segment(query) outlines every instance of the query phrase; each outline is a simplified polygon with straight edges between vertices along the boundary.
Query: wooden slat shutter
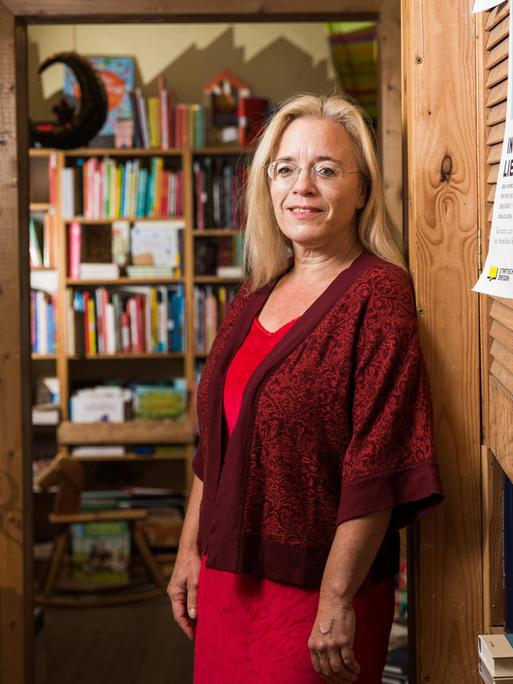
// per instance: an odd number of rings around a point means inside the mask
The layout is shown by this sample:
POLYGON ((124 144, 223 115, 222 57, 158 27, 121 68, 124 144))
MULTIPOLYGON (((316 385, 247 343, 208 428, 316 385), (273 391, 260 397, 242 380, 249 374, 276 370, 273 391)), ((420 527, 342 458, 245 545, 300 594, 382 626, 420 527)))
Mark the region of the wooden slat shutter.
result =
MULTIPOLYGON (((490 422, 488 432, 491 450, 513 480, 513 300, 496 298, 492 298, 489 314, 489 346, 490 350, 489 379, 490 422)), ((509 19, 509 3, 505 2, 490 12, 487 17, 485 43, 486 122, 487 126, 486 138, 487 150, 486 154, 487 168, 487 234, 489 235, 504 132, 507 94, 509 19)))
MULTIPOLYGON (((503 595, 502 469, 513 479, 513 300, 494 297, 483 298, 488 317, 484 318, 482 339, 485 350, 483 384, 483 396, 489 410, 484 412, 485 418, 484 432, 486 445, 484 450, 485 516, 484 527, 487 540, 487 555, 484 559, 485 586, 484 591, 488 629, 500 629, 504 622, 503 595)), ((489 12, 486 17, 484 43, 484 83, 486 164, 485 213, 486 227, 485 244, 488 244, 505 127, 509 56, 509 2, 505 2, 489 12)))

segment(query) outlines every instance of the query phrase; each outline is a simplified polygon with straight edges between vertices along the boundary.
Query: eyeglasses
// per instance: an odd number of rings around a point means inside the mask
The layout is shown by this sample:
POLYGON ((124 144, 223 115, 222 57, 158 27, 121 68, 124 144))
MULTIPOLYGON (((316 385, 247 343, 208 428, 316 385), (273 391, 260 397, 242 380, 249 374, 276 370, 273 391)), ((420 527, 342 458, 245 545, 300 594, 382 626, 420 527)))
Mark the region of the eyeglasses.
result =
POLYGON ((305 170, 317 182, 330 183, 344 176, 360 173, 360 170, 352 171, 346 171, 333 162, 329 161, 318 162, 310 167, 301 167, 293 162, 282 160, 276 160, 264 166, 270 179, 283 185, 290 185, 295 183, 299 177, 300 171, 305 170))

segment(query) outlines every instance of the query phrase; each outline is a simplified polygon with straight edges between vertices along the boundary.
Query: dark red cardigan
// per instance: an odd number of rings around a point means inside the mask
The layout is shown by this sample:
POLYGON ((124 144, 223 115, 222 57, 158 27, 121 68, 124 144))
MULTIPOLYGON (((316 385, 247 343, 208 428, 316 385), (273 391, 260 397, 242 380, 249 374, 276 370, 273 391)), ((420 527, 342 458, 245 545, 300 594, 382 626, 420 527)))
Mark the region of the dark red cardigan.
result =
POLYGON ((412 287, 407 273, 365 251, 348 269, 341 273, 288 331, 250 377, 243 396, 239 418, 231 438, 227 441, 223 410, 223 382, 229 364, 270 293, 274 283, 251 293, 244 284, 226 315, 204 368, 198 392, 200 442, 192 468, 204 483, 198 544, 202 554, 208 554, 208 567, 235 572, 245 572, 299 586, 319 586, 336 527, 345 520, 393 506, 392 523, 366 581, 375 583, 398 570, 398 528, 413 521, 443 499, 433 447, 430 390, 418 340, 412 287))

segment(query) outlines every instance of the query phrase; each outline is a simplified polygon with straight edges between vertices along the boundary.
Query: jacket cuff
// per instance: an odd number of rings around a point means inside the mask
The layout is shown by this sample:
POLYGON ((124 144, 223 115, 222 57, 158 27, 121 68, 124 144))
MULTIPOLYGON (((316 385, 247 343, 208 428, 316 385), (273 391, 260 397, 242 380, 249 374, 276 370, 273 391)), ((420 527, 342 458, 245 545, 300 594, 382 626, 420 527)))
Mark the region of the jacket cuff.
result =
POLYGON ((389 508, 393 509, 392 517, 390 525, 392 529, 398 529, 408 525, 427 514, 443 500, 442 488, 436 464, 432 461, 426 461, 411 467, 398 471, 382 473, 347 484, 342 484, 341 496, 337 516, 337 525, 350 519, 389 508))

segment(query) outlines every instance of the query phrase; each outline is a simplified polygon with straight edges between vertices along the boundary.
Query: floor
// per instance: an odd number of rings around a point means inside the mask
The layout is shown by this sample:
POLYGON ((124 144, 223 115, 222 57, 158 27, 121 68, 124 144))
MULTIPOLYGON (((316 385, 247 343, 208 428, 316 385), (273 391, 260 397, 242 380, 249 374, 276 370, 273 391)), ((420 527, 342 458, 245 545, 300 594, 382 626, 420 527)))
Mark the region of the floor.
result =
POLYGON ((167 598, 163 598, 144 603, 112 608, 65 609, 47 608, 44 614, 44 626, 35 639, 35 684, 192 684, 192 645, 174 623, 167 598))

